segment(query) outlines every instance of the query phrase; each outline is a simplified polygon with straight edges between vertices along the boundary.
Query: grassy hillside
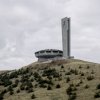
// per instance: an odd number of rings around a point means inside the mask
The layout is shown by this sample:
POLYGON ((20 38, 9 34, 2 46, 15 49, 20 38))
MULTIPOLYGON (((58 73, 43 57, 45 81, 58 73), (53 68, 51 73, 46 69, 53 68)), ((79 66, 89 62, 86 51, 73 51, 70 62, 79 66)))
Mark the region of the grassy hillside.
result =
POLYGON ((56 61, 41 63, 36 62, 22 68, 21 69, 7 72, 4 72, 0 74, 0 100, 100 100, 100 65, 95 63, 83 61, 82 60, 70 59, 68 60, 56 61))

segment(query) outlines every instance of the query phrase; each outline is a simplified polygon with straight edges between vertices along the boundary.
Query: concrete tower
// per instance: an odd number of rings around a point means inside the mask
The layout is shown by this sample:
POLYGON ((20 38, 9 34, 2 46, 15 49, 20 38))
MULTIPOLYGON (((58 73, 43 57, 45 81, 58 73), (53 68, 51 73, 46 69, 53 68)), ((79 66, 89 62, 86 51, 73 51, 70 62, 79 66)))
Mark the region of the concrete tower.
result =
POLYGON ((65 17, 65 19, 64 17, 61 21, 62 29, 62 39, 63 53, 63 57, 66 58, 70 58, 70 18, 65 17))

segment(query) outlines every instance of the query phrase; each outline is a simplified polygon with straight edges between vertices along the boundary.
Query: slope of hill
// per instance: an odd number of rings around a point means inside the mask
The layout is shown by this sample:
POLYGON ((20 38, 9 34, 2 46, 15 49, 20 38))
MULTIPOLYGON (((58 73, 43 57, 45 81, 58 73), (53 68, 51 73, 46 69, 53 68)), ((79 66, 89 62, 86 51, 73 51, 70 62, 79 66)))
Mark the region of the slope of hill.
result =
POLYGON ((36 62, 17 70, 6 72, 1 73, 0 78, 0 100, 42 100, 96 100, 100 100, 100 64, 93 63, 80 60, 72 59, 68 59, 70 60, 63 60, 40 63, 36 62))

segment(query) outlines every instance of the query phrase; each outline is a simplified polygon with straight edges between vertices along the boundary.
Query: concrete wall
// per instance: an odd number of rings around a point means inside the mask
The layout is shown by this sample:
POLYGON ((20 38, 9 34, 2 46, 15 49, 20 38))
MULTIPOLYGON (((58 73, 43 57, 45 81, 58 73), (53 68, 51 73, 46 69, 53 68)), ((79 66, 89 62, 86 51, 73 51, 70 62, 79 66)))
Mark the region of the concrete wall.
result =
POLYGON ((70 58, 70 18, 65 17, 65 19, 64 17, 61 21, 62 31, 62 39, 63 53, 63 57, 66 58, 70 58))
POLYGON ((64 58, 62 57, 55 57, 53 58, 38 58, 39 63, 40 62, 51 61, 58 60, 62 60, 64 58))

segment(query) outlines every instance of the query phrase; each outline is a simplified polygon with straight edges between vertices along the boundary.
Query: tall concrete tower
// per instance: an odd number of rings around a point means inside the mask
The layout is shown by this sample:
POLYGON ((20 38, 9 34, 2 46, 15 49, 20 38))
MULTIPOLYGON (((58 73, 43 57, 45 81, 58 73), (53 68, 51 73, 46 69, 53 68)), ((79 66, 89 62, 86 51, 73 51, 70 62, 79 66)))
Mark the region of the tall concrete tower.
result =
POLYGON ((63 52, 63 57, 66 58, 70 58, 70 18, 64 17, 66 18, 61 19, 62 33, 62 38, 63 52))

